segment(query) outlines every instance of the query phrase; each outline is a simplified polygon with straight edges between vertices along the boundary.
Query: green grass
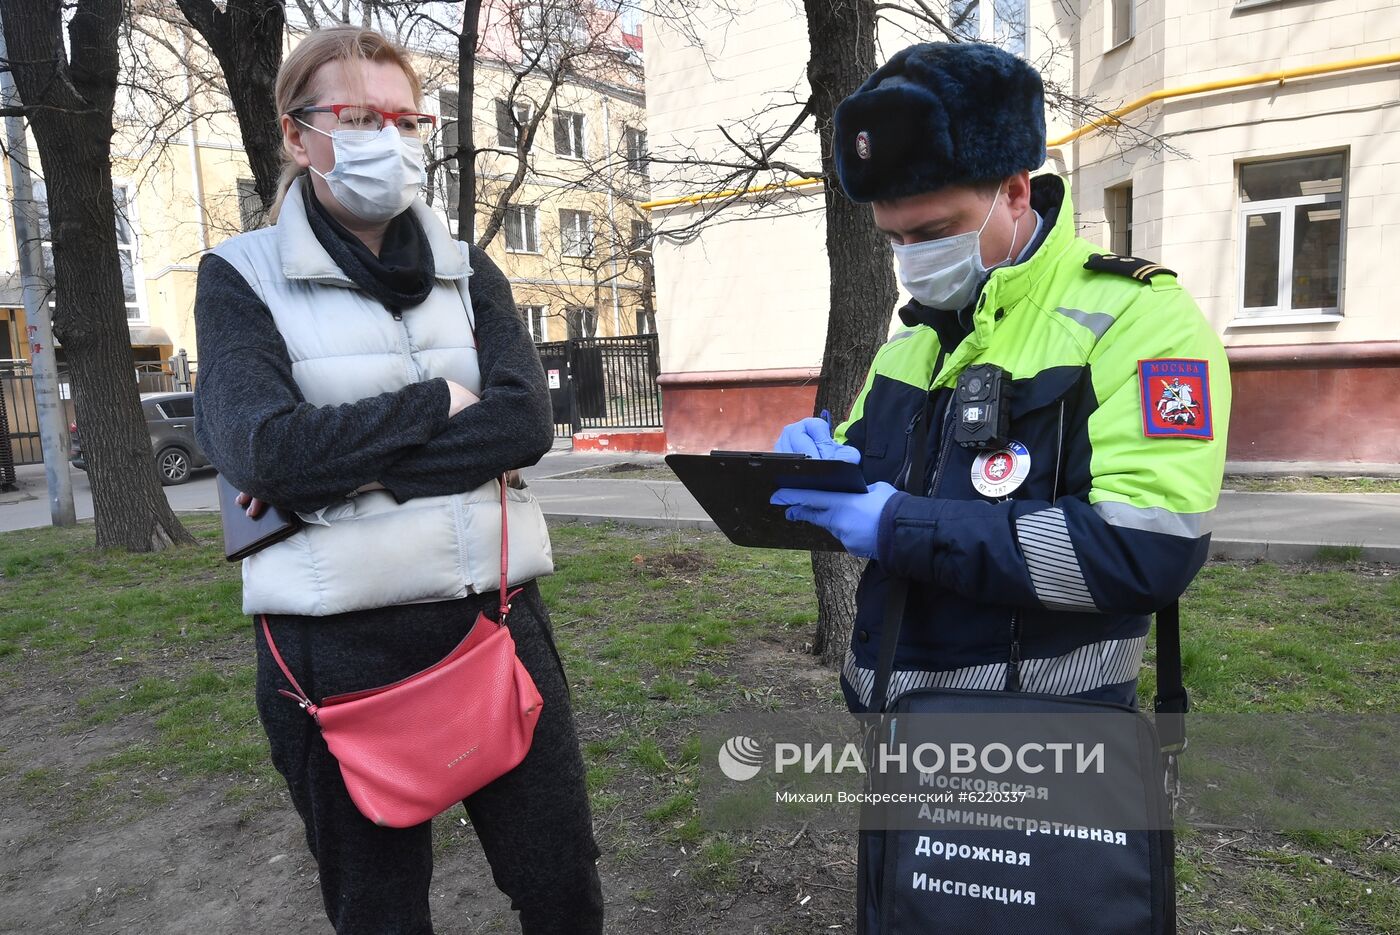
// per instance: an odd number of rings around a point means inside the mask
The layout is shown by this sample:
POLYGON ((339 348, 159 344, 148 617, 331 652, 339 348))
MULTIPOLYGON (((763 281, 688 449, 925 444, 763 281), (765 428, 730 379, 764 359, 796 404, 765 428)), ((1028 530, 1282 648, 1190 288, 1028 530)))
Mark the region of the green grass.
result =
MULTIPOLYGON (((619 867, 644 865, 647 841, 657 839, 687 850, 691 883, 723 892, 739 887, 749 846, 743 835, 708 830, 695 802, 700 749, 695 727, 705 717, 725 710, 791 707, 782 678, 738 663, 756 641, 792 646, 809 639, 816 611, 806 554, 735 549, 714 535, 565 525, 552 529, 558 574, 541 582, 583 730, 587 783, 604 848, 619 867)), ((60 800, 76 819, 113 818, 117 805, 164 803, 180 782, 219 779, 232 802, 278 785, 252 701, 252 632, 240 609, 239 568, 221 561, 217 516, 183 517, 201 545, 151 556, 92 549, 92 525, 0 534, 0 689, 56 684, 74 699, 62 714, 62 731, 126 738, 75 776, 4 762, 0 792, 31 802, 60 800)), ((1315 566, 1215 563, 1204 569, 1183 601, 1184 658, 1195 710, 1206 712, 1400 712, 1400 577, 1381 567, 1354 565, 1344 548, 1315 566)), ((1400 843, 1394 836, 1336 831, 1230 838, 1188 829, 1182 836, 1178 864, 1182 911, 1197 931, 1385 932, 1400 915, 1400 843)), ((439 850, 469 841, 471 829, 444 822, 433 838, 439 850)), ((1150 701, 1153 678, 1150 653, 1140 691, 1150 701)))
POLYGON ((1251 475, 1231 474, 1225 476, 1223 484, 1225 489, 1246 492, 1310 492, 1333 493, 1400 493, 1400 478, 1392 477, 1296 475, 1251 475))
MULTIPOLYGON (((1212 563, 1204 568, 1181 602, 1183 663, 1195 712, 1368 711, 1400 712, 1400 575, 1378 571, 1253 564, 1212 563)), ((1156 673, 1145 668, 1139 686, 1140 701, 1150 704, 1156 673)))

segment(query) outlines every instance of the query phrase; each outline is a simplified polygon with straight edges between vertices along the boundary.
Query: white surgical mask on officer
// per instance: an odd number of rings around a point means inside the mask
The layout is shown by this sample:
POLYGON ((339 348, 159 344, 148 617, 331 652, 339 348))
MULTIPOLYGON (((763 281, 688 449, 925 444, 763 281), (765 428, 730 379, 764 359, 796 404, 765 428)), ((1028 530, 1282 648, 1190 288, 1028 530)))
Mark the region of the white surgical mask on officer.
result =
MULTIPOLYGON (((891 244, 898 263, 898 277, 903 288, 919 303, 930 308, 953 311, 962 309, 969 303, 988 271, 981 258, 980 237, 992 215, 1002 190, 1000 184, 979 230, 911 244, 891 244)), ((1012 245, 1005 259, 994 265, 999 266, 1010 260, 1020 218, 1013 225, 1012 245)))
POLYGON ((322 173, 313 166, 308 167, 325 180, 337 201, 348 211, 363 220, 372 223, 386 222, 406 210, 427 180, 422 143, 418 135, 406 136, 391 124, 379 130, 340 130, 330 133, 299 120, 305 127, 332 138, 335 163, 329 173, 322 173))

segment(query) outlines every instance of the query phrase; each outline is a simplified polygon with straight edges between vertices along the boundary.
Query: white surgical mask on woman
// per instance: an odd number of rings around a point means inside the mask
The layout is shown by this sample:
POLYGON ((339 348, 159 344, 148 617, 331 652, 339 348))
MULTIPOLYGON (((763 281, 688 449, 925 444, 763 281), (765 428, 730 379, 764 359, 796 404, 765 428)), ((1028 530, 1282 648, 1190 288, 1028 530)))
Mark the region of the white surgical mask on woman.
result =
MULTIPOLYGON (((980 236, 989 221, 1002 189, 1000 185, 979 230, 912 244, 891 244, 898 263, 900 285, 919 303, 930 308, 955 311, 965 307, 988 272, 981 259, 980 236)), ((1019 223, 1018 218, 1013 228, 1012 246, 1006 257, 998 266, 1010 260, 1019 223)))
POLYGON ((324 179, 338 202, 348 211, 367 222, 380 223, 388 221, 408 208, 426 181, 422 143, 417 135, 405 136, 390 124, 379 130, 339 130, 329 133, 300 120, 304 126, 331 138, 336 162, 329 173, 321 173, 312 166, 311 170, 324 179))

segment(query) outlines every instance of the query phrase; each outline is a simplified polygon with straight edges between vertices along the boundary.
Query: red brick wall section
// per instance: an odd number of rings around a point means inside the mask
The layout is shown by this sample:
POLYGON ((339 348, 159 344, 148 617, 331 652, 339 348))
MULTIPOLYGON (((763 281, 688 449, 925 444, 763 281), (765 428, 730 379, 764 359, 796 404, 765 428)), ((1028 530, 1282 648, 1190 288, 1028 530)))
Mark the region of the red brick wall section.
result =
MULTIPOLYGON (((1300 461, 1400 463, 1400 341, 1325 345, 1230 348, 1233 396, 1227 458, 1242 461, 1300 461)), ((719 374, 666 374, 661 377, 666 444, 668 452, 705 453, 713 449, 770 450, 784 425, 812 414, 816 391, 816 373, 756 371, 719 374)))
POLYGON ((1236 369, 1233 373, 1233 400, 1227 458, 1242 461, 1302 461, 1395 463, 1400 460, 1400 368, 1380 366, 1308 368, 1304 369, 1236 369))
POLYGON ((766 381, 758 384, 690 385, 675 383, 663 387, 663 413, 668 451, 679 453, 707 453, 713 449, 744 450, 771 450, 782 428, 789 423, 811 415, 816 397, 816 385, 775 385, 766 381))

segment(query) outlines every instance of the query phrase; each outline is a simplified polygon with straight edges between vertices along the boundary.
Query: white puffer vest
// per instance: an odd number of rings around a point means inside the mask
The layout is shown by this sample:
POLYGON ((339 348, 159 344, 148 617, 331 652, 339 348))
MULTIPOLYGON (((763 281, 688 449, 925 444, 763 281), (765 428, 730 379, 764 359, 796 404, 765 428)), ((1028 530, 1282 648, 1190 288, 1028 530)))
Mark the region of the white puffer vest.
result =
MULTIPOLYGON (((318 406, 348 403, 439 376, 481 393, 468 280, 471 274, 466 245, 454 240, 421 199, 411 208, 422 224, 435 260, 437 283, 426 300, 396 320, 382 305, 356 287, 319 243, 308 223, 298 178, 287 193, 276 226, 227 239, 212 251, 237 269, 269 309, 286 344, 296 382, 308 403, 318 406)), ((501 516, 499 483, 494 480, 465 493, 412 499, 400 505, 387 491, 370 491, 302 516, 308 524, 292 536, 243 560, 243 612, 320 616, 368 608, 453 599, 498 589, 501 516)), ((510 584, 552 573, 552 551, 541 508, 529 491, 507 488, 510 584)))

